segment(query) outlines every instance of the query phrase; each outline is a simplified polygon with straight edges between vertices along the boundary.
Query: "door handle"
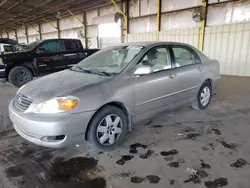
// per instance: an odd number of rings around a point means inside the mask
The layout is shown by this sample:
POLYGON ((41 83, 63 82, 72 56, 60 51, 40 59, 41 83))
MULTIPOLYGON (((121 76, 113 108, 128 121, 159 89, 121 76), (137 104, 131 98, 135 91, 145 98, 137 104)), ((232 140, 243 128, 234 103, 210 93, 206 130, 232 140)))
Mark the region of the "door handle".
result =
POLYGON ((169 76, 169 78, 173 79, 177 76, 176 75, 175 73, 171 73, 169 76))
POLYGON ((199 65, 198 69, 200 72, 204 69, 200 66, 199 65))
POLYGON ((74 56, 79 55, 77 53, 74 53, 70 54, 65 54, 64 57, 74 56))

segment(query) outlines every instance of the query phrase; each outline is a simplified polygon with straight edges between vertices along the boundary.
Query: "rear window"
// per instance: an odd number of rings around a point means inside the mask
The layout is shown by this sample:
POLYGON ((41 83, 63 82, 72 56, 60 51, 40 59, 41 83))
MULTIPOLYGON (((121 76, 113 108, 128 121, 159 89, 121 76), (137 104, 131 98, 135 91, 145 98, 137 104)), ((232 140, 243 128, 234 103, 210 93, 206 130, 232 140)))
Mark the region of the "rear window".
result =
POLYGON ((3 46, 4 48, 4 52, 14 52, 15 51, 13 46, 9 45, 5 45, 3 46))
POLYGON ((78 41, 74 40, 65 40, 64 42, 66 50, 74 50, 79 49, 80 46, 79 45, 78 41))

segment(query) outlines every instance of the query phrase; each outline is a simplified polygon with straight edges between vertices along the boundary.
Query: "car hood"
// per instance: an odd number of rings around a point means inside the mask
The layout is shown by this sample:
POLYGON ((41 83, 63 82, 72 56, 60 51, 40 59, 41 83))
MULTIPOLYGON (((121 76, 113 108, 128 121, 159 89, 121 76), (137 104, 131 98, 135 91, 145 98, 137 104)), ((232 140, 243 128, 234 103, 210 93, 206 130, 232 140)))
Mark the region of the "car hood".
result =
POLYGON ((22 94, 27 96, 33 100, 36 103, 43 101, 48 100, 55 97, 62 96, 70 95, 78 90, 86 88, 89 86, 102 82, 111 78, 111 77, 95 75, 96 74, 91 74, 79 72, 77 72, 70 70, 67 70, 46 76, 31 82, 22 87, 19 91, 22 94))

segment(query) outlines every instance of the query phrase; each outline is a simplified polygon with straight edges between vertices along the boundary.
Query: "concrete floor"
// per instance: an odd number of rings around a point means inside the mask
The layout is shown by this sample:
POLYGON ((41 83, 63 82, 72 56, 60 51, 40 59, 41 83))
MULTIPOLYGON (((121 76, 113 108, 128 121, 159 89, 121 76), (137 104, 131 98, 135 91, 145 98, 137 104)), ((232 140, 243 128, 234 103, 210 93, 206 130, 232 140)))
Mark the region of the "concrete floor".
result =
POLYGON ((95 153, 86 145, 58 150, 40 147, 27 142, 15 133, 8 118, 7 108, 9 100, 14 97, 16 89, 7 85, 0 85, 0 187, 7 188, 17 187, 26 188, 58 187, 63 188, 69 187, 82 188, 141 188, 160 188, 164 187, 185 188, 207 187, 212 188, 222 187, 233 188, 250 188, 250 166, 250 136, 250 78, 245 78, 224 76, 217 93, 208 109, 204 111, 196 111, 188 106, 179 108, 174 111, 162 113, 146 124, 134 125, 133 131, 127 136, 125 141, 117 150, 107 153, 95 153))

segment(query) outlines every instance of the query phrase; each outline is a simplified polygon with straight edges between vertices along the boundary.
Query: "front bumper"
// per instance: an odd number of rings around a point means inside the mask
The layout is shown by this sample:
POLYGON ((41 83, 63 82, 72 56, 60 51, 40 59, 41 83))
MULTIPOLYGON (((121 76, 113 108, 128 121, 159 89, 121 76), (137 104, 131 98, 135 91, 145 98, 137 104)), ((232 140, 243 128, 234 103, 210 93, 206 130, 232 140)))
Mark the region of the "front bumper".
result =
POLYGON ((0 79, 6 79, 6 70, 5 66, 0 65, 0 79))
POLYGON ((9 105, 9 114, 10 118, 13 123, 14 127, 18 134, 29 141, 41 146, 57 148, 60 148, 72 145, 83 143, 85 140, 85 132, 88 124, 95 111, 86 112, 77 114, 62 113, 58 114, 51 114, 47 115, 43 114, 25 113, 17 111, 13 106, 13 99, 9 105), (65 135, 65 137, 61 140, 47 141, 42 138, 47 137, 53 137, 59 135, 65 135))

